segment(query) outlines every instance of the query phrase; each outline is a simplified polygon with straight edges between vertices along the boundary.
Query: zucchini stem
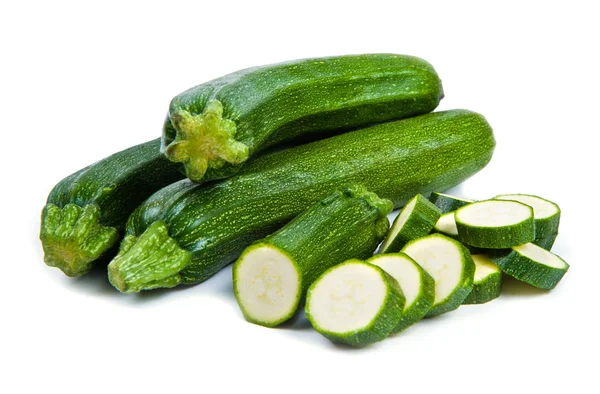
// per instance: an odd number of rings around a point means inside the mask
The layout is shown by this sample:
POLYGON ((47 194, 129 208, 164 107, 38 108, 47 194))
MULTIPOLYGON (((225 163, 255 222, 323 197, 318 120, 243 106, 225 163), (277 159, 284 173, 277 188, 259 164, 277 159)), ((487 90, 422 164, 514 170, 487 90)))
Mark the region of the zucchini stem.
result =
POLYGON ((41 221, 40 238, 44 252, 44 261, 48 266, 60 268, 68 277, 79 277, 91 270, 94 261, 98 259, 102 254, 113 246, 117 240, 118 232, 116 228, 100 225, 101 211, 97 204, 89 204, 82 208, 75 204, 67 204, 61 209, 56 205, 49 203, 43 208, 41 221))
POLYGON ((233 121, 223 118, 223 107, 220 101, 212 100, 207 103, 201 115, 194 115, 185 110, 178 110, 171 114, 170 119, 172 124, 176 131, 176 138, 166 147, 165 154, 169 160, 183 163, 186 174, 192 181, 200 181, 203 177, 208 168, 220 168, 226 163, 239 164, 248 160, 249 152, 248 146, 234 139, 236 132, 236 126, 233 121))
POLYGON ((158 288, 167 288, 174 287, 181 283, 181 277, 179 272, 185 268, 191 260, 191 253, 180 248, 176 241, 169 236, 166 224, 161 221, 156 221, 145 230, 139 237, 128 235, 124 238, 119 252, 108 266, 108 276, 110 283, 122 293, 131 293, 158 288))

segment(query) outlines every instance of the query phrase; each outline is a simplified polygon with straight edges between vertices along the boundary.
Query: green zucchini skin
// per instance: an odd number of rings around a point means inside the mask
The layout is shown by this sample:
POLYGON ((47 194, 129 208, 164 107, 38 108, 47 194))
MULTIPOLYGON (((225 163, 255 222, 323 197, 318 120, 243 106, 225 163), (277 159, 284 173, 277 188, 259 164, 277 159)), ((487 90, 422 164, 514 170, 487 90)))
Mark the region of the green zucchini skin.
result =
POLYGON ((432 66, 424 60, 410 56, 390 54, 365 54, 332 57, 305 59, 251 68, 232 73, 187 90, 172 99, 163 129, 163 151, 170 160, 182 163, 189 178, 197 182, 229 177, 238 171, 246 160, 268 146, 300 138, 315 138, 372 124, 427 113, 436 108, 443 95, 441 81, 432 66))
POLYGON ((94 262, 113 246, 124 231, 126 221, 135 208, 153 193, 167 185, 184 178, 177 166, 165 159, 160 153, 160 138, 127 149, 105 158, 66 177, 55 186, 50 193, 42 213, 40 236, 45 255, 44 259, 47 265, 60 268, 66 275, 73 277, 83 275, 91 269, 94 262))
POLYGON ((380 249, 380 253, 394 253, 399 252, 406 243, 412 240, 428 235, 439 219, 441 215, 441 210, 423 196, 418 194, 404 207, 396 218, 387 236, 380 249), (410 204, 414 204, 413 209, 406 217, 404 224, 402 226, 399 222, 407 212, 404 212, 410 204), (401 225, 401 227, 394 235, 394 227, 401 225))
POLYGON ((543 238, 539 238, 535 239, 532 243, 541 247, 545 249, 546 250, 550 251, 552 248, 558 235, 557 233, 556 233, 549 236, 543 238))
POLYGON ((299 274, 300 282, 300 291, 294 307, 289 314, 276 321, 258 321, 245 310, 237 289, 240 282, 254 279, 237 276, 238 268, 244 261, 244 252, 234 265, 233 272, 234 293, 245 318, 250 322, 271 327, 278 325, 292 317, 310 285, 328 268, 352 258, 365 259, 371 256, 389 229, 389 221, 386 215, 392 211, 393 205, 391 201, 378 198, 375 194, 358 185, 352 185, 336 191, 308 209, 276 232, 247 248, 246 251, 257 246, 272 245, 289 256, 299 274))
POLYGON ((439 192, 435 192, 430 195, 429 201, 439 208, 443 214, 454 211, 461 207, 473 202, 472 200, 468 200, 452 196, 439 192))
MULTIPOLYGON (((361 184, 382 198, 391 200, 397 208, 417 193, 424 193, 451 187, 470 177, 484 167, 490 161, 495 145, 492 129, 481 115, 465 110, 452 110, 378 125, 262 156, 249 163, 240 174, 220 182, 201 186, 185 179, 156 192, 132 214, 127 225, 127 233, 132 237, 138 237, 156 221, 164 221, 170 235, 180 247, 193 253, 191 261, 180 273, 181 282, 188 284, 202 282, 236 259, 247 246, 275 231, 311 205, 324 198, 335 189, 351 183, 361 184)), ((153 275, 153 260, 146 259, 146 269, 139 272, 154 283, 162 279, 153 275)), ((140 291, 129 289, 125 286, 120 291, 140 291)))
POLYGON ((463 302, 463 304, 483 304, 497 298, 501 295, 502 281, 502 273, 501 269, 493 264, 489 257, 484 254, 478 254, 472 253, 472 256, 475 263, 475 277, 473 283, 473 288, 467 297, 463 302), (491 272, 481 278, 480 271, 486 264, 491 272))

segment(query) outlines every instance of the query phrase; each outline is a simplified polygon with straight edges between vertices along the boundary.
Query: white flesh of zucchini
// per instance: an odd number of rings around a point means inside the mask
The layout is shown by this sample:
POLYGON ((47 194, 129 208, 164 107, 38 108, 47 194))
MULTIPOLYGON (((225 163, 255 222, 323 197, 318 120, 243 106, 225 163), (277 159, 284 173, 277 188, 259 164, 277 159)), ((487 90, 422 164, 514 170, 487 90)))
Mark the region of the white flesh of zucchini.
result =
POLYGON ((458 235, 458 232, 453 211, 442 215, 438 221, 435 226, 435 230, 442 233, 455 237, 458 235))
POLYGON ((264 245, 248 251, 243 257, 243 264, 239 264, 236 273, 237 278, 249 278, 236 283, 237 297, 244 312, 249 315, 256 321, 268 323, 280 320, 282 316, 287 316, 296 308, 300 290, 300 277, 291 259, 279 249, 271 245, 264 245))
POLYGON ((385 240, 381 250, 385 251, 388 247, 390 243, 394 240, 400 230, 402 229, 413 210, 416 203, 416 199, 412 199, 400 212, 397 220, 395 220, 390 231, 385 240))
POLYGON ((487 201, 470 204, 456 211, 456 220, 475 227, 502 227, 511 226, 522 222, 531 216, 531 209, 526 205, 509 201, 491 200, 487 201))
POLYGON ((362 329, 370 325, 380 311, 386 299, 387 287, 380 274, 374 269, 365 264, 348 264, 339 267, 321 278, 311 290, 310 314, 321 329, 336 333, 346 333, 362 329))

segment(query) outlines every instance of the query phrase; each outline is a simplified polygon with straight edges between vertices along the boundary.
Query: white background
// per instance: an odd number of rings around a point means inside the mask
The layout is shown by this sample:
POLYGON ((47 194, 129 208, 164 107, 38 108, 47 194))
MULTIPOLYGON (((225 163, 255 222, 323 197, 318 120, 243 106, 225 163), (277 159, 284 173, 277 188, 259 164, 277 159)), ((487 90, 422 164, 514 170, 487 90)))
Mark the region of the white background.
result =
POLYGON ((597 377, 599 347, 596 287, 600 270, 597 227, 598 207, 599 63, 597 57, 600 31, 593 1, 529 2, 365 2, 229 2, 223 0, 207 2, 88 2, 3 2, 0 7, 2 150, 0 293, 0 392, 9 393, 234 392, 480 392, 600 392, 597 377), (158 136, 170 98, 191 86, 241 68, 299 58, 367 52, 392 52, 422 56, 435 66, 443 81, 446 96, 439 109, 466 108, 485 114, 495 131, 498 147, 489 166, 454 191, 461 196, 479 199, 502 193, 534 193, 555 201, 563 208, 562 229, 554 250, 572 265, 557 289, 546 293, 512 281, 506 285, 503 297, 487 305, 466 306, 443 316, 423 321, 400 335, 360 350, 336 347, 312 330, 303 319, 280 329, 267 329, 244 322, 232 295, 229 267, 203 285, 136 295, 121 295, 108 284, 103 269, 75 280, 45 266, 37 237, 40 211, 52 186, 67 174, 114 152, 158 136))

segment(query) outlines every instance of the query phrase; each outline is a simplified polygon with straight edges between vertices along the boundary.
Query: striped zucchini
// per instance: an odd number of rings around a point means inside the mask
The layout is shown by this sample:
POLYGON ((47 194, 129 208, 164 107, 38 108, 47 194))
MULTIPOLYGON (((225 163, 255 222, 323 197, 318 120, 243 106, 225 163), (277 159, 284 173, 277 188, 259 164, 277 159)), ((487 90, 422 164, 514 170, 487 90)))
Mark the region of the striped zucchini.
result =
POLYGON ((389 222, 386 216, 392 211, 393 206, 391 201, 381 199, 359 186, 354 185, 334 192, 298 216, 284 227, 260 241, 246 248, 233 267, 234 294, 246 320, 256 324, 272 327, 280 324, 292 317, 311 283, 320 275, 330 267, 352 258, 365 259, 371 256, 389 228, 389 222))
POLYGON ((187 90, 172 99, 163 130, 163 151, 170 160, 182 163, 188 177, 196 182, 228 177, 237 172, 245 161, 266 147, 301 137, 314 138, 336 131, 343 131, 380 122, 409 117, 429 112, 436 108, 443 95, 440 79, 430 64, 420 58, 390 54, 367 54, 297 60, 283 63, 246 69, 224 76, 187 90))
POLYGON ((246 246, 278 229, 297 215, 338 188, 350 183, 359 183, 382 198, 391 199, 396 208, 416 194, 449 188, 461 182, 483 168, 491 158, 495 144, 491 128, 482 116, 466 110, 454 110, 381 124, 292 148, 264 155, 252 161, 237 175, 221 182, 200 186, 186 180, 171 185, 154 194, 133 213, 127 225, 127 235, 118 256, 109 264, 109 279, 121 292, 133 292, 156 287, 169 287, 181 283, 197 283, 206 280, 239 256, 246 246), (156 243, 154 258, 144 244, 156 239, 157 232, 174 241, 184 253, 167 252, 156 243), (169 253, 177 254, 177 258, 162 258, 169 253))
POLYGON ((165 159, 160 153, 160 140, 158 139, 135 146, 114 154, 76 172, 60 181, 50 193, 42 213, 40 234, 46 265, 60 268, 67 276, 74 277, 87 273, 96 261, 112 247, 123 234, 126 220, 136 207, 153 193, 167 185, 183 178, 176 165, 165 159))

